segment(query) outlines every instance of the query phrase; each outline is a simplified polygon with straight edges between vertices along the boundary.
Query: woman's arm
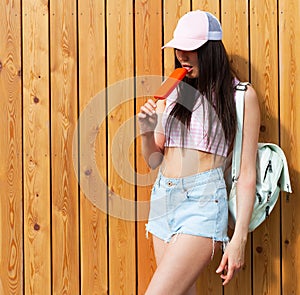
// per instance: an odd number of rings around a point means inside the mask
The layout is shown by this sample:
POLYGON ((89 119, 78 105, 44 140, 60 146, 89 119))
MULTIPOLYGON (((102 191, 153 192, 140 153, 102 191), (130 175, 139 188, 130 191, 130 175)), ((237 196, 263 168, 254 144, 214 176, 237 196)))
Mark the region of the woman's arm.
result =
POLYGON ((241 161, 240 175, 237 184, 237 213, 235 229, 232 238, 225 251, 220 266, 217 271, 219 273, 225 269, 227 273, 221 276, 224 280, 223 285, 227 284, 233 276, 235 271, 237 271, 244 265, 244 253, 247 240, 249 224, 252 214, 253 207, 255 199, 256 179, 256 164, 257 146, 259 134, 260 122, 260 113, 258 100, 255 90, 249 85, 245 95, 245 105, 243 131, 243 137, 241 161))
POLYGON ((256 166, 257 146, 259 134, 260 122, 260 114, 257 96, 254 89, 248 86, 248 89, 245 96, 245 111, 243 129, 243 137, 240 174, 237 184, 237 213, 236 224, 233 238, 238 237, 246 241, 247 239, 249 225, 252 213, 253 205, 255 200, 256 182, 256 166))
POLYGON ((154 169, 161 164, 163 157, 164 149, 165 137, 162 126, 161 119, 162 114, 165 107, 164 101, 157 101, 157 104, 150 98, 141 108, 138 114, 138 120, 140 127, 140 133, 142 140, 142 153, 145 160, 150 168, 154 169))

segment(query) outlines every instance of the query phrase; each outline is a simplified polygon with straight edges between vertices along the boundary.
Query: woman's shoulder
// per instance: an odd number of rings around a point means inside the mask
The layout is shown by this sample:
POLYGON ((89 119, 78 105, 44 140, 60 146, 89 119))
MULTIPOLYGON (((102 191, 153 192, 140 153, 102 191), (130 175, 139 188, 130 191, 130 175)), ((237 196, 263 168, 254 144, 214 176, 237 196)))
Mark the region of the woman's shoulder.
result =
POLYGON ((251 110, 259 109, 259 103, 257 94, 253 86, 250 82, 241 82, 239 79, 235 78, 234 77, 234 82, 233 84, 235 89, 237 89, 238 85, 242 83, 245 84, 246 84, 245 96, 244 97, 245 109, 253 109, 251 110))
POLYGON ((239 80, 239 79, 235 77, 233 81, 233 85, 235 89, 237 88, 239 84, 244 83, 242 84, 246 84, 245 101, 246 103, 246 100, 255 100, 257 99, 257 95, 255 90, 253 86, 250 82, 243 82, 239 80))
POLYGON ((258 97, 257 99, 257 94, 254 88, 250 82, 247 86, 246 92, 245 95, 245 103, 247 103, 247 101, 257 101, 258 97))
POLYGON ((248 110, 255 112, 260 112, 259 109, 259 103, 257 94, 254 88, 250 83, 247 87, 247 89, 245 95, 245 109, 248 110))

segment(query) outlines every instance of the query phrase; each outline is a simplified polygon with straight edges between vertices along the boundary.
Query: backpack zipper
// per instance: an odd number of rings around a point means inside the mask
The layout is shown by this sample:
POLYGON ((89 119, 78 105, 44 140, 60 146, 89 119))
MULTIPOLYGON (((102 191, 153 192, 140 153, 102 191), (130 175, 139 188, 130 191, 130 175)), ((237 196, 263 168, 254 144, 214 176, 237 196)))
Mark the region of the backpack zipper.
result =
POLYGON ((271 173, 273 173, 272 165, 272 161, 270 160, 269 159, 267 167, 265 171, 264 178, 263 180, 265 181, 267 173, 268 173, 268 171, 271 173))
POLYGON ((256 194, 258 198, 258 203, 261 204, 262 202, 262 198, 260 194, 258 193, 256 193, 256 194))
MULTIPOLYGON (((268 204, 267 206, 265 209, 266 214, 266 218, 270 217, 269 216, 269 214, 270 206, 268 204)), ((272 192, 270 190, 268 193, 267 200, 267 205, 268 203, 269 204, 272 192)))

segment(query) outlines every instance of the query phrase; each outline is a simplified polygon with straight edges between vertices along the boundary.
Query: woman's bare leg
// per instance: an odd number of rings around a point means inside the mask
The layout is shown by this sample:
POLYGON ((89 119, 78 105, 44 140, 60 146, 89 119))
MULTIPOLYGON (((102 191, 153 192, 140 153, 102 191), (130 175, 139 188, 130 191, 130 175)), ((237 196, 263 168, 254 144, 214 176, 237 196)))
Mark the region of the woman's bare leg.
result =
POLYGON ((157 267, 160 263, 160 261, 161 261, 168 244, 162 240, 157 237, 153 235, 153 241, 154 251, 157 267))
MULTIPOLYGON (((160 263, 160 261, 161 261, 164 254, 164 252, 167 247, 167 243, 160 239, 155 236, 151 236, 153 237, 154 250, 155 252, 155 256, 157 267, 160 263)), ((197 295, 197 292, 196 281, 185 295, 197 295)))
MULTIPOLYGON (((185 294, 194 295, 195 289, 194 283, 201 272, 207 265, 210 262, 213 251, 213 243, 211 239, 202 237, 182 234, 180 234, 173 237, 173 239, 167 244, 155 237, 153 237, 156 259, 157 257, 157 268, 149 285, 145 295, 181 295, 185 294)), ((215 246, 219 244, 215 242, 215 246)))
POLYGON ((197 295, 197 288, 196 281, 189 290, 188 292, 185 292, 185 295, 197 295))

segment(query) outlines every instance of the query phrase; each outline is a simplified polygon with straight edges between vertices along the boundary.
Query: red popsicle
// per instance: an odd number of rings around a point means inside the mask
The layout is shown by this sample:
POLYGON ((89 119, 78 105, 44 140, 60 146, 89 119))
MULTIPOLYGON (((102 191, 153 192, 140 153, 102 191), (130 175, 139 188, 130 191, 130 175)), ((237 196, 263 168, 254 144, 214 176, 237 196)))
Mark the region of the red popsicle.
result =
POLYGON ((188 71, 186 68, 176 68, 171 74, 162 84, 157 90, 154 95, 154 98, 159 99, 165 99, 174 89, 186 75, 188 71))

